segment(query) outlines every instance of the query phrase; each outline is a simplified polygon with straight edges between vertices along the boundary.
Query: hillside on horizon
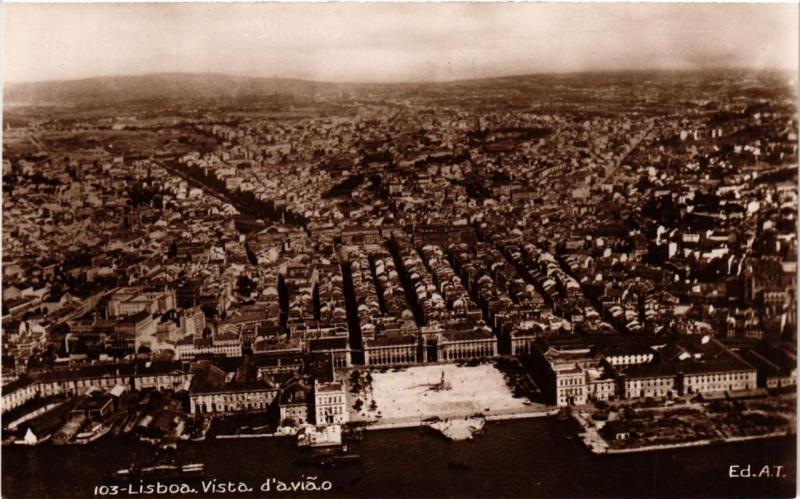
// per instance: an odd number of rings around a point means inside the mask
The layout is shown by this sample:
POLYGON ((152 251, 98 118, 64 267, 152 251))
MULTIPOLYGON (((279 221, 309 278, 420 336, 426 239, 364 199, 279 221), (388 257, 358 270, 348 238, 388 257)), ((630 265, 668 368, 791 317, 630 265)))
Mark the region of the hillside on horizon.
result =
MULTIPOLYGON (((500 85, 512 85, 516 82, 534 83, 555 82, 586 77, 606 83, 617 81, 628 83, 644 77, 669 77, 698 73, 690 71, 661 71, 643 70, 582 73, 549 73, 502 76, 441 82, 397 83, 338 83, 286 78, 254 77, 237 76, 219 73, 162 73, 126 76, 106 76, 72 80, 6 83, 3 94, 4 105, 67 105, 94 102, 205 98, 231 98, 273 95, 311 96, 320 93, 367 90, 439 89, 444 91, 468 87, 476 89, 500 85)), ((724 72, 750 72, 745 70, 714 70, 715 73, 724 72)), ((706 69, 699 73, 709 73, 706 69)))
POLYGON ((160 73, 129 76, 107 76, 73 80, 33 82, 7 83, 4 89, 3 99, 5 104, 78 104, 83 102, 124 101, 162 99, 239 97, 278 94, 311 95, 317 92, 344 89, 346 85, 283 78, 245 77, 214 73, 160 73))

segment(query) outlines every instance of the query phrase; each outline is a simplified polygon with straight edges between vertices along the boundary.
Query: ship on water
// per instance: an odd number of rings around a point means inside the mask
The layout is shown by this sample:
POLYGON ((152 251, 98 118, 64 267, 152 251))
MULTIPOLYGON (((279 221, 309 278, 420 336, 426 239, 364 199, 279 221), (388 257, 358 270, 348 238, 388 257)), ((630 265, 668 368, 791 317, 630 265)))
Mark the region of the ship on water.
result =
POLYGON ((141 479, 155 479, 164 480, 194 478, 201 478, 205 476, 205 464, 200 462, 186 462, 177 455, 174 448, 169 446, 163 446, 158 451, 153 460, 144 464, 138 463, 135 456, 130 466, 118 469, 112 473, 111 478, 118 481, 120 480, 127 481, 141 479))

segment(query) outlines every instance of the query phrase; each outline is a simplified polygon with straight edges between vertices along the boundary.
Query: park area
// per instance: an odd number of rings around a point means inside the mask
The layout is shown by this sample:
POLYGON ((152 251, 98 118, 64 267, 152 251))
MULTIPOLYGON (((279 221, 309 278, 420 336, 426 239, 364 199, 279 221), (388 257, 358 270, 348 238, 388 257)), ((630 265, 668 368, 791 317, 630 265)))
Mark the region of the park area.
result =
POLYGON ((514 377, 500 370, 491 362, 475 365, 443 364, 360 371, 354 370, 348 374, 348 401, 351 421, 378 422, 385 424, 415 424, 436 418, 466 417, 475 415, 492 416, 505 416, 546 410, 546 406, 532 402, 513 388, 514 377))
POLYGON ((772 435, 794 434, 796 430, 795 398, 791 396, 737 400, 716 400, 709 403, 681 401, 673 406, 648 406, 640 404, 618 405, 607 411, 581 411, 578 418, 586 432, 584 438, 590 446, 601 452, 606 448, 610 452, 644 448, 678 446, 701 442, 718 441, 732 441, 772 435))

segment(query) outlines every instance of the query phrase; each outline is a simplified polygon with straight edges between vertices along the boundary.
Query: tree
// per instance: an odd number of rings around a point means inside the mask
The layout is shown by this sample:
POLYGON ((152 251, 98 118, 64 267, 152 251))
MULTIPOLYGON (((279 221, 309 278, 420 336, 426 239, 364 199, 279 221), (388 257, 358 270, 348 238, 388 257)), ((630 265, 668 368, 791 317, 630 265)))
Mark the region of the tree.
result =
POLYGON ((167 257, 171 259, 176 257, 177 255, 177 245, 175 241, 173 241, 168 248, 167 257))
POLYGON ((244 296, 249 296, 256 287, 256 283, 245 274, 239 274, 237 281, 237 291, 244 296))

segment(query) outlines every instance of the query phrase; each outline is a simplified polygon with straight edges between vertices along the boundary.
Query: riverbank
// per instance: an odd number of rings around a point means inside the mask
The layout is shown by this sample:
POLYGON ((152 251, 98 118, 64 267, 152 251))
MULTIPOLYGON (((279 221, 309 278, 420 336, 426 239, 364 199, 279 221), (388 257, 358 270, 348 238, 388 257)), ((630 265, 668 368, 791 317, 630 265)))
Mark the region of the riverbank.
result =
MULTIPOLYGON (((427 427, 440 419, 431 419, 405 418, 399 420, 372 422, 363 424, 364 430, 383 430, 409 428, 427 427)), ((533 410, 526 412, 516 412, 503 414, 481 415, 484 420, 488 422, 494 422, 514 420, 551 417, 558 414, 558 409, 550 409, 548 410, 533 410)), ((448 419, 468 418, 471 414, 455 414, 447 416, 448 419)))
MULTIPOLYGON (((548 410, 533 410, 522 413, 518 412, 502 414, 474 416, 466 414, 458 414, 442 419, 435 419, 421 420, 417 418, 407 418, 392 421, 356 422, 355 427, 370 431, 383 430, 391 430, 417 428, 430 428, 434 425, 443 421, 448 421, 480 419, 486 422, 496 422, 527 419, 552 417, 557 415, 559 411, 555 408, 548 410)), ((217 434, 214 439, 226 440, 295 437, 296 433, 288 432, 274 432, 276 433, 253 434, 217 434)))
MULTIPOLYGON (((599 458, 588 452, 577 438, 575 422, 554 417, 543 417, 486 424, 485 435, 464 444, 453 444, 440 436, 413 428, 370 432, 361 441, 353 442, 352 449, 363 457, 361 465, 317 468, 311 473, 334 484, 333 497, 375 498, 390 494, 397 497, 553 497, 651 497, 656 490, 660 497, 789 497, 794 495, 796 448, 794 438, 780 438, 770 441, 754 441, 599 458), (785 466, 787 477, 778 479, 729 479, 728 465, 752 462, 753 456, 769 456, 772 464, 785 466), (449 467, 450 462, 470 466, 470 471, 449 467), (581 469, 581 480, 565 471, 581 469), (639 481, 630 477, 648 477, 639 481)), ((102 484, 105 476, 117 469, 130 466, 133 455, 140 462, 148 461, 156 449, 132 439, 102 439, 87 446, 4 446, 3 451, 3 497, 14 499, 52 497, 92 497, 95 485, 102 484), (86 466, 87 456, 91 456, 92 466, 86 466)), ((295 464, 304 454, 290 438, 218 439, 180 443, 178 451, 189 462, 203 462, 209 479, 241 481, 257 486, 267 476, 286 482, 296 480, 310 469, 295 464)))
POLYGON ((661 451, 675 449, 732 443, 761 440, 793 436, 793 434, 788 432, 775 432, 769 434, 734 437, 730 437, 717 440, 702 440, 682 443, 668 444, 621 449, 608 449, 604 454, 628 454, 646 452, 661 451))
POLYGON ((285 434, 272 433, 270 434, 250 434, 228 435, 219 435, 215 436, 215 439, 245 439, 268 438, 276 438, 281 437, 294 436, 295 435, 285 434))

